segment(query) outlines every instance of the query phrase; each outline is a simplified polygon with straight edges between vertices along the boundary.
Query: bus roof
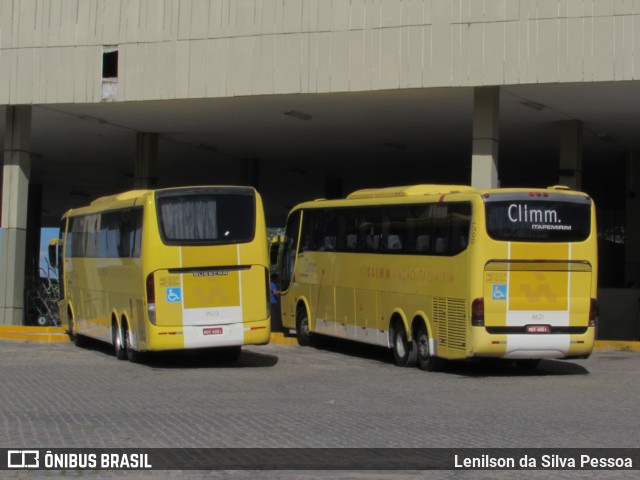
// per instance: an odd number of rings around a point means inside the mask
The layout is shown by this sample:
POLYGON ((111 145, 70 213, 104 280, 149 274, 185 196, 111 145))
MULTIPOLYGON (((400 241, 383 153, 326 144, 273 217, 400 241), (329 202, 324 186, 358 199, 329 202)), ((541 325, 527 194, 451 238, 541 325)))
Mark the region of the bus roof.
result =
POLYGON ((478 191, 474 187, 462 185, 448 185, 426 184, 421 185, 390 187, 375 189, 366 189, 358 190, 350 194, 345 198, 350 199, 381 198, 437 194, 446 194, 473 191, 478 191))
POLYGON ((89 204, 92 206, 97 206, 103 204, 119 201, 138 199, 152 191, 150 190, 134 190, 107 196, 100 197, 94 200, 89 204))
POLYGON ((530 194, 534 192, 543 194, 544 196, 561 194, 587 196, 588 194, 575 190, 563 185, 555 185, 546 187, 524 188, 520 187, 479 189, 468 185, 426 184, 399 186, 358 190, 353 192, 341 199, 317 199, 299 203, 293 208, 328 208, 362 204, 375 205, 382 203, 402 203, 415 201, 419 202, 428 201, 425 197, 430 196, 441 200, 450 195, 477 195, 487 198, 495 194, 505 194, 509 193, 520 194, 526 193, 530 194))

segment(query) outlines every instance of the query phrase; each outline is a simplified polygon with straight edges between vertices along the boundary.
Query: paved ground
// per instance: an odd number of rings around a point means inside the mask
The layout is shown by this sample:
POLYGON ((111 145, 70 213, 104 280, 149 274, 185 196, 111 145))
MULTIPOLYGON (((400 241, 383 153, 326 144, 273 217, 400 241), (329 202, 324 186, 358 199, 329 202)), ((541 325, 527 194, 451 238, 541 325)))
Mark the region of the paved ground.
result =
MULTIPOLYGON (((100 343, 82 349, 70 344, 0 341, 0 448, 161 447, 448 447, 452 448, 483 447, 563 448, 576 447, 639 447, 638 410, 640 391, 640 352, 599 352, 586 361, 542 361, 538 369, 527 373, 507 365, 454 364, 438 374, 394 367, 388 351, 344 342, 330 342, 319 349, 274 345, 246 348, 237 364, 222 362, 210 354, 155 355, 142 365, 119 361, 100 343)), ((452 471, 406 472, 340 472, 338 478, 630 478, 630 472, 474 472, 452 471)), ((335 478, 334 472, 255 472, 170 472, 164 475, 133 472, 66 472, 65 478, 157 477, 180 478, 335 478)), ((21 478, 50 477, 53 472, 0 472, 1 477, 21 478)))

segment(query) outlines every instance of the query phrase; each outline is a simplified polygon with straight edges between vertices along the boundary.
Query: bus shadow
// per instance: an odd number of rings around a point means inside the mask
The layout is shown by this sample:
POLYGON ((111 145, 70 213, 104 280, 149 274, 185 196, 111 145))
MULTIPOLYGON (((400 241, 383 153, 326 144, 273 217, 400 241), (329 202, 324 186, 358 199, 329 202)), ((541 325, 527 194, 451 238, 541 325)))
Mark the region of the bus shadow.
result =
MULTIPOLYGON (((467 377, 493 377, 497 376, 510 377, 580 375, 590 374, 586 368, 571 361, 546 359, 540 361, 536 368, 525 368, 519 367, 512 361, 500 359, 488 359, 485 360, 446 361, 440 372, 467 377)), ((316 349, 378 362, 393 365, 394 361, 392 350, 377 346, 365 344, 337 338, 319 335, 315 335, 313 345, 316 349)))
POLYGON ((364 359, 376 361, 382 363, 393 364, 394 362, 392 351, 383 347, 332 337, 315 334, 313 337, 312 347, 324 351, 356 357, 364 359))
POLYGON ((257 368, 270 368, 275 366, 279 360, 278 356, 261 353, 257 353, 243 348, 242 352, 238 360, 229 360, 218 354, 215 349, 204 349, 180 351, 146 353, 144 359, 141 363, 155 369, 188 369, 205 368, 228 369, 257 368))
MULTIPOLYGON (((267 368, 275 366, 280 359, 276 356, 247 350, 243 347, 242 352, 238 360, 228 360, 214 348, 192 350, 144 353, 139 364, 153 368, 164 369, 227 368, 267 368)), ((105 355, 115 359, 113 346, 107 343, 84 337, 80 348, 105 355)))
POLYGON ((552 376, 583 375, 590 374, 587 369, 570 361, 546 359, 541 360, 536 368, 523 368, 518 366, 512 361, 500 359, 490 359, 492 360, 476 361, 472 360, 466 361, 453 361, 447 362, 443 371, 449 373, 465 377, 531 377, 552 376))

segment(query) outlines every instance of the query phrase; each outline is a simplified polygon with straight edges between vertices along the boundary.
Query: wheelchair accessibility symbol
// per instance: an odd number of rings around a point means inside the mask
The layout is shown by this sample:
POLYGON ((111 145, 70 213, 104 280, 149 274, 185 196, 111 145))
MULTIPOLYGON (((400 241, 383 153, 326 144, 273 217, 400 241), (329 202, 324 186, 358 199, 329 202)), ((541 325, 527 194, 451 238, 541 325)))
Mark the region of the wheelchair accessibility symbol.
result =
POLYGON ((167 288, 166 291, 166 299, 167 303, 172 303, 181 302, 181 289, 179 288, 167 288))
POLYGON ((492 288, 492 299, 495 300, 506 300, 507 289, 507 285, 505 284, 494 284, 492 288))

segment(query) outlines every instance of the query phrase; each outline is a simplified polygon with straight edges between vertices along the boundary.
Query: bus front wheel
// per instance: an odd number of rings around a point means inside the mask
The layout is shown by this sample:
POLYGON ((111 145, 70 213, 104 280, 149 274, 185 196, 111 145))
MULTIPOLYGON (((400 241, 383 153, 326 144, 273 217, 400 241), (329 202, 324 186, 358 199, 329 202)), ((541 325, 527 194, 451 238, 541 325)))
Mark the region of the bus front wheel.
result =
POLYGON ((309 325, 308 316, 305 309, 301 309, 298 313, 296 320, 296 337, 299 345, 304 346, 310 346, 310 340, 309 325))
POLYGON ((393 329, 393 349, 395 364, 400 367, 410 367, 415 365, 417 356, 417 350, 415 347, 415 342, 411 343, 408 341, 406 332, 403 325, 398 322, 393 329))

